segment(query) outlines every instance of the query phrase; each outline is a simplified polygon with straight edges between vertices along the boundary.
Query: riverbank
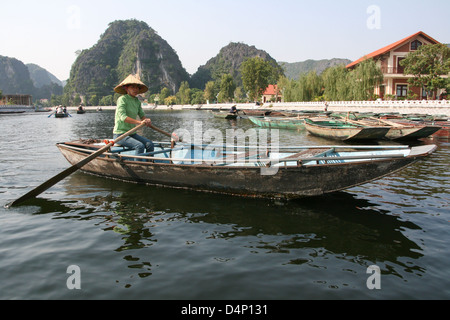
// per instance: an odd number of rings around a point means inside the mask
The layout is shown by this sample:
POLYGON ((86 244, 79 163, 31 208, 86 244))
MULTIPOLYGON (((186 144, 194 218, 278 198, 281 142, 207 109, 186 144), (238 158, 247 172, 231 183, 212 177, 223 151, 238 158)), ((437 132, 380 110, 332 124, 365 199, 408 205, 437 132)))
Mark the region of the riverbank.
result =
MULTIPOLYGON (((425 100, 407 100, 403 101, 335 101, 327 102, 328 105, 327 110, 333 112, 354 112, 365 113, 369 112, 378 113, 420 114, 427 115, 444 115, 450 117, 450 101, 444 100, 429 101, 425 100)), ((258 107, 253 103, 249 103, 231 104, 233 103, 217 104, 189 105, 175 105, 171 106, 159 105, 143 105, 144 110, 229 110, 234 104, 238 109, 260 109, 278 111, 325 111, 325 102, 297 102, 283 103, 267 103, 258 107)), ((103 106, 99 107, 84 107, 87 110, 95 111, 99 108, 103 110, 114 110, 116 106, 103 106)), ((70 110, 76 110, 76 108, 67 108, 70 110)))

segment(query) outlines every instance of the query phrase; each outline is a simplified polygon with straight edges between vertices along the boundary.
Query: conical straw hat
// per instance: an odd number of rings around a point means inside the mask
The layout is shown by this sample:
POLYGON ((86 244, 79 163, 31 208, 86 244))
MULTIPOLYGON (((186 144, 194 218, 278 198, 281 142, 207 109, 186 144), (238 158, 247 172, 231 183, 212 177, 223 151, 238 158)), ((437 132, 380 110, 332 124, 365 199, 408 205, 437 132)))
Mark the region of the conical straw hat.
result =
POLYGON ((142 82, 140 80, 137 76, 130 74, 125 80, 116 87, 115 87, 114 91, 120 94, 127 94, 126 90, 125 90, 124 86, 128 85, 135 84, 140 86, 140 89, 139 94, 142 94, 148 91, 148 87, 142 82))

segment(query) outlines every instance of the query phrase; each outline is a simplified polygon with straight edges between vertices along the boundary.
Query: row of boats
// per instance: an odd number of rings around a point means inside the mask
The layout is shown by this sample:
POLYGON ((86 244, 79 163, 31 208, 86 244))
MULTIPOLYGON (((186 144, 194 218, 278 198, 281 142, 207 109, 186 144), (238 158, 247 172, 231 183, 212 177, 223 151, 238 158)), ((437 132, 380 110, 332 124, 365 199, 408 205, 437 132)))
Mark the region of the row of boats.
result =
POLYGON ((306 130, 313 135, 329 139, 344 141, 373 140, 379 140, 383 139, 387 140, 398 141, 415 140, 432 136, 443 137, 449 137, 450 127, 450 123, 447 117, 443 116, 436 117, 415 115, 409 118, 405 116, 389 114, 343 114, 326 112, 318 113, 312 113, 302 112, 295 115, 292 113, 281 116, 273 116, 269 114, 262 116, 247 116, 248 119, 260 127, 301 130, 306 130))

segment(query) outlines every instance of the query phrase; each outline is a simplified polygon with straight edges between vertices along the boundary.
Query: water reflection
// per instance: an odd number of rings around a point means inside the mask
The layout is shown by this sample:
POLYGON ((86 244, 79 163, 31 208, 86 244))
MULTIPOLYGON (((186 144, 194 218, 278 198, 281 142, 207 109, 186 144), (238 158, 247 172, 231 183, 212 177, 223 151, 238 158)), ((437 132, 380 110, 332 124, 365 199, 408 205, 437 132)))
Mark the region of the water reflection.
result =
MULTIPOLYGON (((236 197, 122 183, 81 173, 70 176, 65 184, 68 200, 63 202, 38 199, 32 204, 40 207, 38 214, 52 214, 54 219, 89 220, 106 232, 113 232, 120 235, 120 240, 115 244, 114 251, 127 253, 123 258, 130 262, 129 268, 145 269, 139 276, 145 277, 151 275, 151 263, 142 250, 158 244, 159 238, 169 225, 178 224, 188 232, 179 235, 187 247, 192 244, 192 238, 203 241, 224 240, 233 243, 237 241, 241 247, 245 247, 249 254, 286 254, 285 264, 308 264, 313 267, 316 257, 337 256, 341 259, 361 265, 366 265, 368 261, 383 261, 397 263, 409 271, 419 267, 412 265, 403 265, 399 260, 400 256, 418 260, 422 255, 420 246, 405 236, 403 230, 417 230, 421 228, 410 221, 403 221, 391 212, 377 208, 375 204, 345 192, 288 202, 279 202, 261 199, 247 199, 236 197), (308 258, 297 256, 304 251, 308 252, 308 258)), ((394 269, 388 272, 395 274, 394 269)))

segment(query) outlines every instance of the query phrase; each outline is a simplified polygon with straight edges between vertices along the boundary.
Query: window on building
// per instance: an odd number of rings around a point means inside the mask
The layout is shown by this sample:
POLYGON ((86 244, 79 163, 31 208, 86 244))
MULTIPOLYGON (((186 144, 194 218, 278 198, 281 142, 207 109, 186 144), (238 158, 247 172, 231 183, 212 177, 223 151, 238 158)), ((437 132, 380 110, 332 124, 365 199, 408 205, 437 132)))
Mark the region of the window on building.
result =
POLYGON ((397 97, 406 97, 407 95, 408 85, 403 85, 403 84, 401 85, 397 85, 397 97))
POLYGON ((411 51, 413 51, 418 50, 421 45, 422 47, 422 42, 418 41, 420 40, 416 40, 412 42, 411 45, 411 51))

